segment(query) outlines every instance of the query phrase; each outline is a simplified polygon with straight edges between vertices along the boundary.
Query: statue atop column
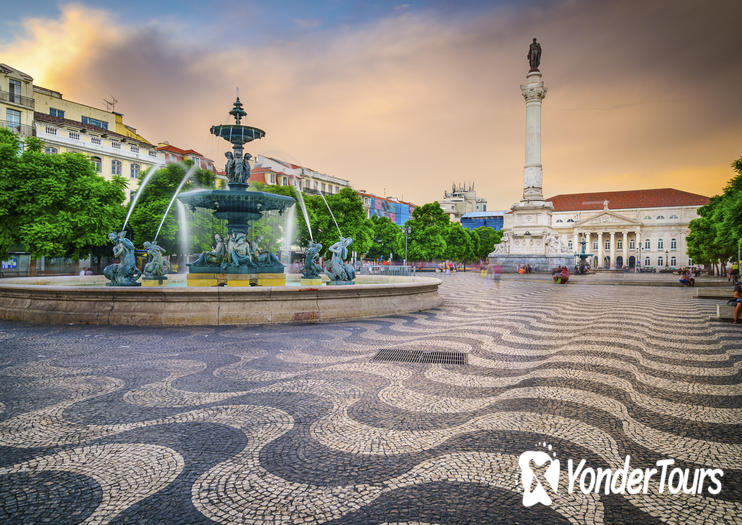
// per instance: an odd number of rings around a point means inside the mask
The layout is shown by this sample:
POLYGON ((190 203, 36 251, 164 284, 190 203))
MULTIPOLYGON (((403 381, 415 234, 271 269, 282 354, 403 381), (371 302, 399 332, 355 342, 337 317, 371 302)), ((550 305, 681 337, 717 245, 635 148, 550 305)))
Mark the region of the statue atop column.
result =
POLYGON ((530 67, 530 71, 537 71, 540 64, 541 53, 542 53, 541 45, 538 43, 536 38, 533 38, 533 40, 529 47, 527 58, 529 62, 530 67))

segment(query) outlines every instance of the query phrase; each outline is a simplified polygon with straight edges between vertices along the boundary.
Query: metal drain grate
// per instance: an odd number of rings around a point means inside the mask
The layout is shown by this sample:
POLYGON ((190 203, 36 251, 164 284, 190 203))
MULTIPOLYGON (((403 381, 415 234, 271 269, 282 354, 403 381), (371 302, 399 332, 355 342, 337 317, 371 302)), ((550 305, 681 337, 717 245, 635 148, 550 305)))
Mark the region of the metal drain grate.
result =
POLYGON ((468 353, 456 352, 393 349, 381 349, 372 359, 372 361, 391 362, 428 363, 459 365, 466 365, 468 353))

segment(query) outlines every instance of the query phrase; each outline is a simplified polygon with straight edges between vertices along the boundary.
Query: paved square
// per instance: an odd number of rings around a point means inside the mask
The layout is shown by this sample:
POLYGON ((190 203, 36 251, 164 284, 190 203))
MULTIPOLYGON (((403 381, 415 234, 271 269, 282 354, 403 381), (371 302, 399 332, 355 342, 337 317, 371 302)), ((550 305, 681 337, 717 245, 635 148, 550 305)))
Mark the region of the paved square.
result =
POLYGON ((707 321, 715 302, 693 299, 689 289, 596 285, 561 285, 507 277, 499 286, 472 273, 444 277, 442 308, 418 314, 345 323, 295 326, 152 329, 92 327, 42 327, 0 322, 0 522, 102 523, 418 522, 631 523, 729 523, 742 517, 742 344, 738 326, 707 321), (551 506, 523 507, 518 456, 547 443, 561 461, 585 459, 591 466, 618 469, 630 454, 632 467, 652 468, 659 459, 674 458, 676 468, 724 468, 721 493, 616 495, 568 493, 563 475, 551 506), (387 348, 468 352, 468 366, 370 362, 376 351, 387 348))

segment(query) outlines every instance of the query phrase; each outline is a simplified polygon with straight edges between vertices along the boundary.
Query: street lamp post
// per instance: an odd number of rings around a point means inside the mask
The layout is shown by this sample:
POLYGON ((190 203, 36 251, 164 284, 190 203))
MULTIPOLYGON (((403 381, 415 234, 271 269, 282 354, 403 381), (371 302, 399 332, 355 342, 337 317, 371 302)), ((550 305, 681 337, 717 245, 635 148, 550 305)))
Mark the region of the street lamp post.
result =
POLYGON ((411 230, 410 226, 407 226, 407 225, 403 227, 403 231, 405 236, 405 251, 404 266, 407 266, 407 260, 408 240, 408 236, 411 231, 411 230))

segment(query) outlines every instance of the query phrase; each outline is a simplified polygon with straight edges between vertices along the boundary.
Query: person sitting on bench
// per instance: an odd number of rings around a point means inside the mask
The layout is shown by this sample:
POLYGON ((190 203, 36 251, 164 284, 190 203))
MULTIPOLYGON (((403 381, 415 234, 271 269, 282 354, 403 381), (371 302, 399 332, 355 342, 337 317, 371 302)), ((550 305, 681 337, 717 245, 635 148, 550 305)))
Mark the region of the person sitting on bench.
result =
POLYGON ((679 280, 680 283, 686 286, 694 286, 695 284, 695 280, 692 275, 690 271, 691 270, 686 269, 686 270, 682 272, 681 277, 679 280))

